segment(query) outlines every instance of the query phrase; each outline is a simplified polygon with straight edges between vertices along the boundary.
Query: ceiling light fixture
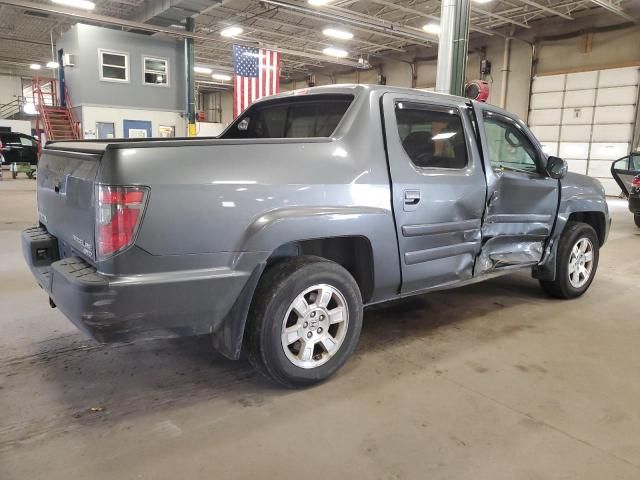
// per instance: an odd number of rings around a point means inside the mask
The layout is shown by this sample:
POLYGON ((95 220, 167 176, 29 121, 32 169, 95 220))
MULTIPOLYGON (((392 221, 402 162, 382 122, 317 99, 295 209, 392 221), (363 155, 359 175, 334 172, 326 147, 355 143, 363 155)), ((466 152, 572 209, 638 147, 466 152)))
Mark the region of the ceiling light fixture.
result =
POLYGON ((343 58, 347 56, 348 56, 348 52, 345 50, 338 48, 332 47, 328 47, 322 50, 325 55, 338 58, 343 58))
POLYGON ((476 3, 483 4, 489 3, 494 0, 472 0, 476 3))
POLYGON ((427 23, 429 24, 425 24, 422 28, 425 32, 435 35, 439 35, 441 31, 441 28, 439 24, 435 23, 427 23))
POLYGON ((230 37, 234 37, 243 33, 244 30, 241 27, 237 26, 229 26, 231 27, 224 28, 220 33, 221 36, 229 38, 230 37))
POLYGON ((59 68, 59 63, 55 61, 51 61, 46 64, 47 69, 48 68, 53 69, 59 68))
POLYGON ((40 70, 42 68, 40 64, 34 63, 30 65, 30 69, 35 70, 40 70))
POLYGON ((349 40, 354 37, 353 33, 341 29, 328 27, 321 32, 326 36, 343 40, 349 40))
POLYGON ((313 6, 324 6, 332 2, 334 0, 308 0, 308 3, 313 6))
POLYGON ((211 75, 213 79, 221 81, 229 81, 233 78, 230 75, 221 73, 215 73, 211 75))
POLYGON ((85 0, 51 0, 53 3, 65 6, 87 10, 93 10, 95 7, 95 3, 91 1, 85 0))
POLYGON ((212 69, 207 67, 199 66, 195 66, 193 70, 194 70, 194 72, 203 74, 207 74, 207 75, 212 73, 212 69))

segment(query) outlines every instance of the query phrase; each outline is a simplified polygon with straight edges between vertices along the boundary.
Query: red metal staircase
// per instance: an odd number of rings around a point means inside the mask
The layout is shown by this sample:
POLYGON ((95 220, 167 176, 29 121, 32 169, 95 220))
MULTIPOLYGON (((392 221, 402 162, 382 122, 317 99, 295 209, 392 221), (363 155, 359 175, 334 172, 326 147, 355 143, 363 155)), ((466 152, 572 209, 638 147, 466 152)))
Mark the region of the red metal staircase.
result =
POLYGON ((68 91, 61 92, 59 97, 57 93, 57 82, 52 79, 48 79, 34 78, 32 82, 33 101, 39 114, 36 123, 36 128, 39 132, 43 128, 47 141, 68 140, 76 140, 81 138, 79 124, 75 121, 69 96, 68 91), (64 95, 64 102, 59 101, 62 95, 64 95))

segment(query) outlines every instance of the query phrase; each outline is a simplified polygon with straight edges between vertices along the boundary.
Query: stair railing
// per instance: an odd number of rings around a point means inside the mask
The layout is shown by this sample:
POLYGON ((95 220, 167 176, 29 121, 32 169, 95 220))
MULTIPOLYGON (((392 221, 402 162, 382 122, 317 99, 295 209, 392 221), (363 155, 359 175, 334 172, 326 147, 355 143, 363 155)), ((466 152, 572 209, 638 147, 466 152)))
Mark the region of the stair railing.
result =
POLYGON ((82 139, 79 122, 76 121, 71 100, 68 89, 65 84, 64 89, 65 104, 69 115, 69 117, 72 125, 72 129, 75 139, 82 139))
MULTIPOLYGON (((32 79, 32 88, 33 102, 38 114, 39 119, 37 121, 42 120, 44 126, 45 134, 48 140, 52 140, 52 127, 46 114, 45 109, 45 102, 44 97, 41 86, 41 79, 38 77, 32 79)), ((37 130, 39 127, 37 124, 37 130)))

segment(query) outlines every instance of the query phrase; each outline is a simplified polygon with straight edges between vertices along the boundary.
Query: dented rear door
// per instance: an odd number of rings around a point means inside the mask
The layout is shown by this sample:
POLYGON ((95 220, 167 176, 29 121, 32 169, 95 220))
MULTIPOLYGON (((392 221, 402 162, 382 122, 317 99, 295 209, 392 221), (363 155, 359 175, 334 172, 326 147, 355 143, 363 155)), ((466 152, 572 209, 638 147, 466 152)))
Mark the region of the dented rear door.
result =
POLYGON ((480 228, 486 189, 484 175, 478 149, 473 137, 466 105, 443 96, 411 94, 386 94, 382 97, 387 151, 392 184, 393 205, 402 270, 402 294, 453 284, 471 278, 475 259, 480 250, 480 228))
POLYGON ((551 233, 557 213, 559 200, 559 181, 549 177, 545 172, 546 157, 532 134, 521 121, 487 105, 475 104, 483 150, 487 183, 487 202, 483 216, 481 252, 476 262, 474 273, 476 275, 496 270, 536 264, 541 260, 545 244, 551 233))

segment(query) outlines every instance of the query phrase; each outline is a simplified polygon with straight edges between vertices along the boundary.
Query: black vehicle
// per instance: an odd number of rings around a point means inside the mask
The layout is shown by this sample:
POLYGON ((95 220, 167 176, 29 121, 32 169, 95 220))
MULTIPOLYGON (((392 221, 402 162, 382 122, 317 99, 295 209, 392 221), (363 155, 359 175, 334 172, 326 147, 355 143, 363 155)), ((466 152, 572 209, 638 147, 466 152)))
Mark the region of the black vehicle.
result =
POLYGON ((629 209, 634 215, 635 224, 640 228, 640 152, 636 152, 613 162, 611 169, 612 175, 615 180, 622 190, 622 192, 629 201, 629 209))
POLYGON ((16 162, 27 162, 33 165, 37 165, 38 157, 38 142, 34 137, 22 133, 12 132, 0 132, 0 154, 3 164, 10 164, 16 162))

